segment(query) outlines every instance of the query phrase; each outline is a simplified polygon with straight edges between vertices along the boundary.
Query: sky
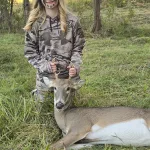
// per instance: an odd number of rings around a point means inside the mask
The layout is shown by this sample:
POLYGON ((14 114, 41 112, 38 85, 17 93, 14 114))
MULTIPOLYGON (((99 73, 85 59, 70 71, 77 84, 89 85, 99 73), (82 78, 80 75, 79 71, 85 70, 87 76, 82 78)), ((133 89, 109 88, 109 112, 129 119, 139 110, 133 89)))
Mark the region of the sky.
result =
POLYGON ((23 2, 23 0, 16 0, 16 2, 23 2))

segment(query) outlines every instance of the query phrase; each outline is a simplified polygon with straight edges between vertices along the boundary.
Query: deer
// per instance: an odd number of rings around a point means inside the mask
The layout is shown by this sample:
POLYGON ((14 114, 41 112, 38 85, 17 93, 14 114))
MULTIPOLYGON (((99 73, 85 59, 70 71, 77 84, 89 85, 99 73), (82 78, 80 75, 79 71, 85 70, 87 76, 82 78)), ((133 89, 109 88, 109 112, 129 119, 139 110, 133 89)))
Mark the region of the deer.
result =
POLYGON ((54 116, 57 123, 63 134, 63 138, 58 141, 50 146, 50 150, 58 150, 62 149, 69 150, 77 150, 83 148, 89 148, 95 145, 102 144, 108 144, 126 146, 136 146, 134 147, 150 146, 150 109, 146 108, 140 108, 120 106, 110 107, 97 107, 93 108, 87 107, 86 108, 82 107, 72 107, 72 93, 82 87, 85 81, 81 80, 77 81, 79 82, 74 82, 74 80, 69 78, 67 79, 59 79, 57 76, 54 80, 50 80, 46 77, 42 77, 46 85, 54 89, 54 116))

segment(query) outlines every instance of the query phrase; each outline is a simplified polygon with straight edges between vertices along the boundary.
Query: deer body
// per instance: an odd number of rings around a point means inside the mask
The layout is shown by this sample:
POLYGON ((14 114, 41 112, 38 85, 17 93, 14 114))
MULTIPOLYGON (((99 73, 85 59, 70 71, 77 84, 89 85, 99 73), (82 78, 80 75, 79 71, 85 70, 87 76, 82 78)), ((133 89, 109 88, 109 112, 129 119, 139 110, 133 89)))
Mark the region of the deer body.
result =
POLYGON ((144 109, 128 107, 119 107, 97 108, 81 108, 83 107, 75 108, 70 108, 71 91, 67 88, 71 84, 66 84, 67 80, 62 80, 58 82, 60 84, 55 83, 56 90, 54 90, 54 112, 56 121, 58 125, 65 135, 64 137, 54 144, 52 145, 51 149, 60 149, 64 148, 71 149, 79 149, 85 147, 90 147, 97 144, 110 144, 130 146, 130 145, 135 146, 150 146, 150 109, 144 109), (74 144, 79 141, 81 141, 77 144, 74 144), (60 106, 61 103, 61 108, 60 106))
MULTIPOLYGON (((65 137, 69 139, 71 139, 70 138, 69 134, 73 133, 73 136, 77 138, 72 142, 74 143, 82 139, 85 139, 86 143, 94 145, 97 144, 110 144, 131 146, 150 146, 150 110, 146 109, 142 109, 126 107, 111 107, 109 108, 76 108, 68 109, 63 112, 55 112, 55 117, 58 124, 60 128, 66 134, 65 137), (59 116, 63 117, 61 118, 61 120, 59 116)), ((70 146, 65 144, 65 141, 63 141, 65 146, 70 146)))

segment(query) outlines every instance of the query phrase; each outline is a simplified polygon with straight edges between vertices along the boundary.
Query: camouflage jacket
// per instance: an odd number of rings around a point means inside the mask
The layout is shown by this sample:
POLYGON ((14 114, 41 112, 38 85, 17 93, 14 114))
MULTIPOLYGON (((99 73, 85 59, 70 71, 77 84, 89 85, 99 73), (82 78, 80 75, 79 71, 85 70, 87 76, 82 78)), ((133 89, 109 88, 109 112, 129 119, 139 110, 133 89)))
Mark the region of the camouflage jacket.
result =
POLYGON ((77 70, 78 73, 79 71, 80 65, 82 61, 81 57, 82 55, 82 51, 84 47, 85 41, 83 32, 77 17, 74 16, 68 13, 67 18, 67 32, 63 33, 60 28, 60 24, 59 17, 52 18, 48 16, 47 16, 45 21, 43 23, 43 18, 38 19, 33 23, 32 28, 31 30, 26 32, 25 35, 25 56, 28 60, 30 64, 31 64, 37 69, 39 74, 52 74, 52 71, 50 67, 50 63, 53 59, 54 57, 57 62, 58 62, 57 67, 57 69, 61 71, 65 71, 71 62, 72 62, 77 70))

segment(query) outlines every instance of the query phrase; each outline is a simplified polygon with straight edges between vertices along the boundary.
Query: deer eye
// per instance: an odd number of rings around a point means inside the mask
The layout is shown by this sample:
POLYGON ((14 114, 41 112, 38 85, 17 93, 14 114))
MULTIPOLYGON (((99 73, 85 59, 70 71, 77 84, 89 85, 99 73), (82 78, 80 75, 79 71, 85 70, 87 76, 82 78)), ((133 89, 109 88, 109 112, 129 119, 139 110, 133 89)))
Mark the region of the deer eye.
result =
POLYGON ((69 88, 68 86, 66 90, 69 91, 70 90, 70 86, 69 88))
POLYGON ((56 91, 56 87, 54 87, 55 92, 56 91))

